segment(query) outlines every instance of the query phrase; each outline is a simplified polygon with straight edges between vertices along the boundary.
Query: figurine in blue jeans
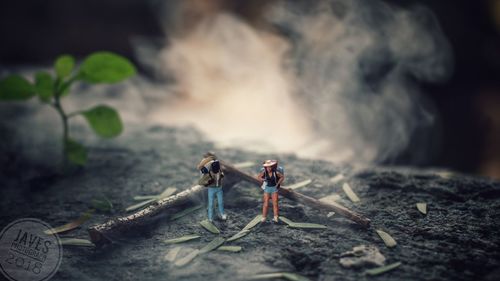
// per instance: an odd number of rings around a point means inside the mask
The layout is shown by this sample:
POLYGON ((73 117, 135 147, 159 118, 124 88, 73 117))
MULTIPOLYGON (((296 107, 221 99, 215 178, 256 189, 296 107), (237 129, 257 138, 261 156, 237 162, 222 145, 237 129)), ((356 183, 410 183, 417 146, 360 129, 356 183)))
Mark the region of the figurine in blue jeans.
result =
POLYGON ((214 197, 217 196, 219 214, 222 220, 226 220, 228 218, 224 213, 223 197, 222 180, 224 176, 220 166, 220 163, 217 158, 214 154, 209 152, 204 155, 204 157, 198 165, 197 167, 200 171, 202 175, 199 183, 207 187, 208 189, 208 220, 213 223, 213 205, 214 197))

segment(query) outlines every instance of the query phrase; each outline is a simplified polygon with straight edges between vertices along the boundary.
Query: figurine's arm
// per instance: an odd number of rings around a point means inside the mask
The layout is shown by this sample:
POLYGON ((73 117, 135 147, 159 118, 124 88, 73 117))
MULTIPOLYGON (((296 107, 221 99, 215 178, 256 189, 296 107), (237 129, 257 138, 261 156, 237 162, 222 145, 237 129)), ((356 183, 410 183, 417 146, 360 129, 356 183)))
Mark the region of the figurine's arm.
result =
POLYGON ((257 179, 258 179, 261 185, 263 184, 265 176, 264 178, 264 172, 265 171, 261 172, 257 175, 257 179))
POLYGON ((277 172, 276 173, 278 177, 277 186, 280 187, 281 187, 281 185, 285 179, 285 178, 284 174, 277 172))

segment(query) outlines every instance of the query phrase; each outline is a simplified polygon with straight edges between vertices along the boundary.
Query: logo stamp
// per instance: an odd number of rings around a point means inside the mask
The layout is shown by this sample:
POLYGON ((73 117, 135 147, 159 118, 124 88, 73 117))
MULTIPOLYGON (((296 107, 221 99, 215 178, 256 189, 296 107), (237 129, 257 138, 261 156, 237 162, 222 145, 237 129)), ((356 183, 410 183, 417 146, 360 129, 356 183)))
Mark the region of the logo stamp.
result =
POLYGON ((24 218, 13 221, 0 231, 0 271, 5 277, 11 281, 42 281, 49 280, 57 271, 61 263, 62 257, 62 247, 58 236, 49 232, 52 228, 46 223, 40 220, 32 218, 24 218))

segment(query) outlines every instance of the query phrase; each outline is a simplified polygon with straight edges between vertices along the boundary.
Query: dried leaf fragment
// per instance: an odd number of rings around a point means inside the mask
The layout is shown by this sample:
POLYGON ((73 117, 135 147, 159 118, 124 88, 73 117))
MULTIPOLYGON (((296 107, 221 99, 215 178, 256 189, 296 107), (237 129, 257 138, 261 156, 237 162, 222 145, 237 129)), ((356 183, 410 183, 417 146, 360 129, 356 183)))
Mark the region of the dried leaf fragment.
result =
POLYGON ((164 242, 168 244, 180 243, 185 242, 196 239, 200 238, 201 236, 192 234, 194 235, 186 235, 181 237, 165 240, 164 242))
POLYGON ((186 209, 182 210, 182 211, 175 214, 170 217, 170 220, 176 220, 188 215, 195 212, 203 207, 203 205, 195 205, 197 206, 190 207, 186 209))
POLYGON ((400 266, 401 264, 401 262, 397 262, 388 265, 372 269, 368 270, 366 270, 366 274, 373 276, 381 274, 387 272, 396 268, 400 266))
POLYGON ((390 247, 394 247, 398 244, 397 243, 394 238, 384 231, 380 230, 376 230, 377 233, 384 242, 387 247, 392 248, 390 247))
POLYGON ((256 280, 277 279, 285 279, 291 281, 309 281, 311 280, 305 277, 294 273, 284 272, 279 272, 277 273, 258 274, 250 277, 248 280, 256 280))
POLYGON ((172 249, 165 255, 164 259, 167 261, 172 262, 176 259, 176 258, 181 249, 181 247, 176 247, 172 249))
POLYGON ((426 215, 427 213, 427 204, 425 203, 416 203, 416 206, 419 211, 423 214, 426 215))
POLYGON ((240 246, 220 246, 220 247, 216 249, 222 251, 236 252, 240 252, 242 249, 242 247, 240 246))
POLYGON ((91 218, 93 210, 89 211, 88 211, 83 214, 77 219, 76 220, 58 227, 53 228, 49 230, 44 231, 45 234, 52 234, 66 232, 70 230, 72 230, 78 227, 91 218))
POLYGON ((312 180, 310 179, 308 179, 303 181, 287 186, 287 188, 293 190, 306 186, 312 182, 312 180))
POLYGON ((344 183, 342 187, 344 191, 349 198, 352 202, 359 202, 360 200, 359 198, 354 192, 348 183, 344 183))
POLYGON ((216 234, 220 234, 220 232, 216 226, 214 224, 207 220, 204 220, 200 222, 200 225, 210 232, 216 234))
POLYGON ((176 266, 180 267, 184 266, 189 263, 195 258, 198 256, 199 252, 199 250, 195 249, 197 250, 194 250, 182 258, 177 260, 175 263, 176 266))
POLYGON ((199 254, 203 254, 211 251, 216 249, 220 246, 225 242, 225 239, 221 237, 216 237, 209 243, 201 249, 200 248, 199 254))
POLYGON ((91 247, 95 247, 95 245, 90 241, 85 239, 73 238, 60 238, 61 245, 66 246, 74 246, 91 247))

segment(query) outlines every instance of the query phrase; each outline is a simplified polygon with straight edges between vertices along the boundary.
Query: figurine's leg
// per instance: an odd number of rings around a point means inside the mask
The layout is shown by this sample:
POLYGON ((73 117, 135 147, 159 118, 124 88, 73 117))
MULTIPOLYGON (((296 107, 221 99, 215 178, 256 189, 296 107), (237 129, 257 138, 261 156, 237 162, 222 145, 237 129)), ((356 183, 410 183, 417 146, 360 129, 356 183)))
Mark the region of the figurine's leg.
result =
POLYGON ((272 200, 273 208, 274 220, 277 222, 279 214, 278 197, 278 192, 274 192, 273 194, 272 192, 272 200))
POLYGON ((224 213, 223 196, 223 192, 222 188, 217 188, 220 190, 217 190, 217 200, 218 205, 219 213, 222 219, 223 216, 224 218, 224 213))
POLYGON ((215 192, 214 188, 208 188, 208 220, 211 221, 213 220, 213 206, 214 192, 215 192))
POLYGON ((263 199, 263 209, 262 214, 264 220, 267 217, 269 201, 269 196, 270 194, 266 192, 264 192, 263 199))

